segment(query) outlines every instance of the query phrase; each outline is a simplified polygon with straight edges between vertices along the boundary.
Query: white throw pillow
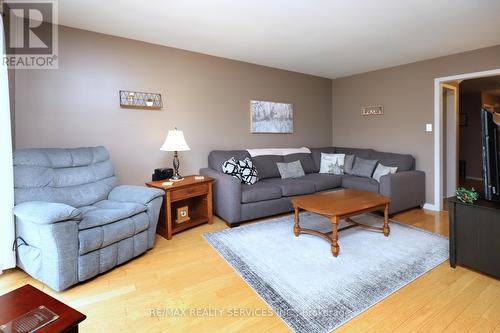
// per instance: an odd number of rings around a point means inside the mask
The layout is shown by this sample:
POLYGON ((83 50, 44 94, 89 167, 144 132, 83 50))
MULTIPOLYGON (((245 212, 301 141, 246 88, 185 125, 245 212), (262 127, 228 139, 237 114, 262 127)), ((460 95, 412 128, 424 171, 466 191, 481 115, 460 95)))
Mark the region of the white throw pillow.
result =
POLYGON ((388 167, 383 165, 379 163, 376 168, 373 174, 372 178, 376 180, 378 182, 380 182, 380 178, 385 175, 389 174, 393 174, 397 172, 398 167, 388 167))
POLYGON ((319 170, 320 173, 335 174, 343 174, 343 170, 345 159, 345 154, 331 154, 321 153, 320 172, 319 170))

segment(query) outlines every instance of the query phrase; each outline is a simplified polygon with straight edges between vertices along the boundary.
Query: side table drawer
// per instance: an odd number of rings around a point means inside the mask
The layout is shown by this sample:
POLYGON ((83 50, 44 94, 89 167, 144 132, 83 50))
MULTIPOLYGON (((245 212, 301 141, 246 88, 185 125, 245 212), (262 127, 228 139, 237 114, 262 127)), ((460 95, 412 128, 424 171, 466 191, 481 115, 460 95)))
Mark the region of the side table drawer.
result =
POLYGON ((202 195, 208 193, 208 186, 207 182, 202 184, 196 185, 184 188, 177 189, 171 191, 171 201, 174 201, 183 199, 199 195, 202 195))

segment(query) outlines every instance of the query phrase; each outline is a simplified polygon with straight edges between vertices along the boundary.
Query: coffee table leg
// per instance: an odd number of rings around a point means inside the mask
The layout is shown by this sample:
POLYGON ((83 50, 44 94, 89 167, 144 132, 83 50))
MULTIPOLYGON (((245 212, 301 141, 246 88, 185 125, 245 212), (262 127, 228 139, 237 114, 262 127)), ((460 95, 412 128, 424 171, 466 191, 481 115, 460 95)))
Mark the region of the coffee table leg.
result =
POLYGON ((335 217, 331 218, 332 226, 332 239, 331 250, 334 257, 337 257, 339 253, 340 248, 338 244, 338 229, 339 219, 336 215, 335 217))
POLYGON ((389 236, 390 231, 388 215, 389 208, 389 204, 387 204, 385 205, 384 214, 384 222, 383 231, 385 237, 389 236))
POLYGON ((298 237, 300 232, 299 219, 299 208, 298 206, 294 206, 295 216, 294 222, 294 226, 293 231, 294 229, 294 234, 297 238, 298 237))

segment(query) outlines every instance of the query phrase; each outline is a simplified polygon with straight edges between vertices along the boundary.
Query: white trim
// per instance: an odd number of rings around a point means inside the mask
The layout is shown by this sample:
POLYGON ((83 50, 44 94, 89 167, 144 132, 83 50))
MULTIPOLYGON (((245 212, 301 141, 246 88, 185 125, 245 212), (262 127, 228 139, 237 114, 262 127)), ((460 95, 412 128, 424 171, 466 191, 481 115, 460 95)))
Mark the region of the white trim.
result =
POLYGON ((434 81, 434 206, 435 210, 442 210, 442 185, 441 178, 442 174, 441 170, 442 164, 442 132, 441 128, 443 116, 441 109, 441 83, 449 81, 461 80, 498 75, 500 75, 500 69, 477 72, 461 74, 451 76, 435 78, 434 81))
MULTIPOLYGON (((459 89, 458 85, 452 85, 444 83, 441 83, 441 91, 440 93, 443 98, 445 89, 452 90, 454 94, 454 117, 452 118, 454 122, 455 131, 454 136, 455 134, 454 148, 455 152, 455 158, 452 164, 448 164, 448 150, 442 157, 442 162, 443 164, 445 159, 446 161, 447 168, 453 167, 455 175, 454 184, 453 188, 451 192, 454 194, 459 185, 459 172, 458 168, 459 160, 459 144, 458 140, 459 130, 459 89)), ((441 182, 442 190, 445 196, 448 196, 449 191, 448 190, 448 179, 442 179, 441 182)), ((447 129, 442 136, 443 142, 445 136, 448 143, 450 138, 446 137, 447 129)), ((441 118, 443 121, 444 114, 448 111, 443 109, 443 117, 441 118)), ((440 104, 441 108, 444 105, 442 100, 440 104)), ((447 127, 447 124, 443 123, 443 127, 447 127)), ((446 122, 450 121, 447 115, 446 122)), ((440 169, 444 176, 443 168, 440 169)), ((448 175, 448 169, 446 173, 448 175)))
POLYGON ((436 209, 435 205, 433 204, 427 203, 426 202, 422 208, 428 210, 435 211, 439 211, 439 209, 436 209))

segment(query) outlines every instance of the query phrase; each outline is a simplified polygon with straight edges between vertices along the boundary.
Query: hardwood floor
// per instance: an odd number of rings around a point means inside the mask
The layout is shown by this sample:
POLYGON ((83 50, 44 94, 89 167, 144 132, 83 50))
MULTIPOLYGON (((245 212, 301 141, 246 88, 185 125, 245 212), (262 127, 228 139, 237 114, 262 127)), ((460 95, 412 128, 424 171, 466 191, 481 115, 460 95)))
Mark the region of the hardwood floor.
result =
MULTIPOLYGON (((9 270, 0 275, 0 294, 29 283, 86 314, 88 318, 80 326, 82 332, 289 332, 288 328, 276 315, 272 314, 266 304, 201 237, 203 233, 226 228, 225 224, 216 217, 213 225, 204 225, 174 236, 170 242, 158 236, 155 248, 138 258, 96 278, 61 293, 56 293, 17 269, 9 270), (200 313, 181 313, 185 309, 199 309, 200 313), (216 312, 221 309, 226 311, 222 316, 216 312), (176 312, 173 318, 167 311, 176 312), (151 310, 156 311, 156 316, 151 315, 151 310)), ((460 267, 453 269, 445 262, 339 328, 337 332, 500 332, 500 281, 460 267)), ((448 231, 446 211, 438 213, 417 209, 393 216, 395 220, 445 235, 448 231)))

